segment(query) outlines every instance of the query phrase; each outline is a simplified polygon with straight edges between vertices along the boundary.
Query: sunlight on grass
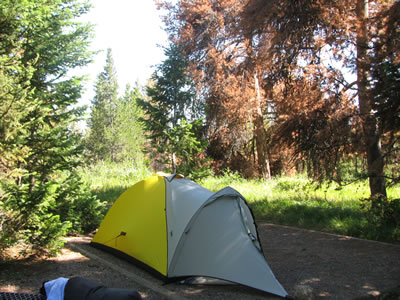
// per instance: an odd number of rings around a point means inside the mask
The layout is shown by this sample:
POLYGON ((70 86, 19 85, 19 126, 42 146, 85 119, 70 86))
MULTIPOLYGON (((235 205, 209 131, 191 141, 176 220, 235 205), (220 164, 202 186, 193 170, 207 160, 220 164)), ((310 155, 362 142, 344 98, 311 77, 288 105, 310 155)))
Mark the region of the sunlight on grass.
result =
MULTIPOLYGON (((244 179, 236 173, 228 172, 221 176, 209 176, 197 181, 197 183, 212 191, 216 192, 225 187, 229 186, 240 192, 249 203, 257 220, 278 224, 293 226, 351 236, 365 238, 399 242, 400 231, 395 228, 387 231, 377 228, 376 223, 372 223, 360 206, 361 200, 369 197, 369 186, 367 180, 354 183, 341 187, 334 183, 316 184, 304 176, 284 177, 275 178, 270 180, 250 179, 244 179)), ((146 167, 132 163, 106 163, 102 162, 92 167, 81 170, 81 175, 85 182, 90 186, 93 193, 101 200, 110 204, 114 202, 122 192, 139 181, 152 175, 151 171, 146 167)), ((389 199, 400 198, 400 184, 387 188, 389 199)))
MULTIPOLYGON (((245 180, 235 173, 228 173, 222 176, 202 178, 198 183, 215 192, 227 186, 231 186, 238 191, 245 197, 252 209, 256 219, 278 224, 281 224, 364 238, 377 238, 379 233, 375 234, 374 224, 370 224, 365 213, 361 208, 359 200, 369 198, 369 190, 368 179, 341 187, 334 183, 317 184, 303 176, 273 178, 266 181, 257 179, 253 180, 245 180)), ((388 199, 400 198, 400 185, 388 187, 388 199)), ((399 236, 394 233, 388 233, 387 237, 378 238, 392 240, 390 236, 399 236)))
POLYGON ((99 162, 99 163, 89 168, 81 169, 80 173, 83 179, 90 187, 92 191, 100 200, 112 203, 119 197, 119 195, 129 187, 142 180, 152 175, 151 171, 147 168, 134 162, 115 163, 103 162, 99 162))

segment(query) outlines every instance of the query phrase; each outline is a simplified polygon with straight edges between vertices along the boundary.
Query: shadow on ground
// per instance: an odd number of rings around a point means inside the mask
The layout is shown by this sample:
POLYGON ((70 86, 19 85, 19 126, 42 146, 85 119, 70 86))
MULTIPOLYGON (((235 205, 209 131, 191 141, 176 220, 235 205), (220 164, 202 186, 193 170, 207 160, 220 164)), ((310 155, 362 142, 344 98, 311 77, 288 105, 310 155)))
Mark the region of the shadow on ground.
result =
MULTIPOLYGON (((315 299, 374 299, 388 291, 394 291, 400 282, 400 246, 370 241, 283 226, 261 223, 258 227, 265 256, 278 280, 290 295, 295 295, 298 286, 309 286, 315 299)), ((201 285, 191 286, 176 283, 165 285, 152 275, 133 265, 102 251, 89 246, 90 238, 86 237, 71 238, 59 257, 44 260, 25 260, 5 262, 0 265, 0 292, 37 293, 43 281, 64 277, 82 276, 110 287, 137 289, 145 299, 165 299, 165 296, 160 294, 160 290, 165 290, 178 297, 192 299, 280 299, 271 295, 248 288, 234 285, 216 286, 201 285), (131 274, 149 283, 144 286, 135 281, 131 274)))

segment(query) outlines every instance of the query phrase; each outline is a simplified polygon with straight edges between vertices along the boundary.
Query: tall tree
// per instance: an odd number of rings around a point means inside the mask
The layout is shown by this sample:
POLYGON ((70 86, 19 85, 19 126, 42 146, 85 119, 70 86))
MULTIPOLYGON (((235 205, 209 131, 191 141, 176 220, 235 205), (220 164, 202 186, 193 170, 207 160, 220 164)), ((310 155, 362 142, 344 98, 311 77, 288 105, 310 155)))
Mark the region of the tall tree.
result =
MULTIPOLYGON (((84 198, 88 203, 94 200, 88 191, 80 181, 75 168, 81 161, 80 135, 71 130, 71 124, 79 118, 84 109, 71 107, 78 102, 82 88, 81 78, 76 77, 70 78, 66 76, 68 70, 89 63, 91 54, 87 49, 92 26, 76 22, 75 18, 88 11, 88 3, 71 0, 52 0, 44 1, 29 0, 20 2, 6 1, 0 2, 0 83, 2 87, 2 100, 0 104, 0 130, 1 134, 0 147, 1 154, 0 167, 0 208, 2 217, 7 216, 1 222, 3 226, 0 235, 0 247, 4 248, 17 241, 23 240, 31 249, 40 251, 47 247, 55 248, 61 244, 59 238, 72 226, 76 231, 81 225, 78 216, 86 209, 75 210, 76 206, 84 198)), ((90 212, 86 211, 87 215, 94 219, 90 212)))
POLYGON ((220 140, 225 140, 227 144, 233 140, 223 136, 233 136, 234 121, 242 120, 236 128, 244 125, 244 115, 253 116, 252 124, 262 130, 255 130, 258 158, 262 158, 265 147, 265 123, 261 126, 262 114, 265 120, 266 98, 274 104, 278 117, 273 127, 274 136, 281 142, 285 141, 294 148, 299 158, 306 158, 311 162, 310 167, 318 177, 336 174, 339 163, 350 153, 365 155, 372 196, 386 196, 384 166, 384 156, 381 146, 383 131, 376 105, 378 83, 371 80, 375 69, 383 62, 393 61, 398 54, 394 45, 398 45, 398 24, 394 15, 398 14, 398 1, 314 1, 310 0, 292 1, 261 0, 189 1, 182 0, 174 4, 163 1, 159 4, 169 11, 165 20, 172 39, 178 40, 183 46, 193 70, 192 75, 196 82, 206 87, 209 111, 215 111, 222 119, 213 121, 220 140), (230 117, 224 118, 224 111, 233 114, 235 118, 230 117), (258 94, 257 87, 261 87, 264 93, 258 94), (391 34, 385 38, 383 32, 391 34))
POLYGON ((374 55, 374 44, 382 42, 381 38, 377 34, 382 22, 381 15, 399 5, 394 1, 374 1, 358 0, 353 2, 343 1, 295 1, 297 2, 249 0, 243 14, 243 20, 242 24, 248 34, 258 40, 268 40, 270 43, 259 43, 259 53, 265 53, 264 57, 273 63, 274 69, 267 77, 273 80, 273 84, 280 80, 286 80, 286 89, 290 86, 290 82, 307 76, 315 82, 319 82, 320 90, 324 92, 322 99, 331 99, 331 103, 336 105, 336 109, 353 104, 357 106, 356 115, 347 117, 348 123, 352 120, 357 122, 361 125, 358 134, 362 142, 362 152, 366 153, 368 174, 372 196, 386 196, 384 165, 384 157, 381 147, 382 131, 373 105, 374 101, 372 91, 371 71, 375 68, 371 59, 374 55), (350 73, 356 74, 356 78, 348 83, 350 73))
POLYGON ((203 108, 196 98, 194 86, 190 80, 186 73, 187 61, 184 59, 182 50, 179 44, 171 43, 168 47, 164 49, 164 54, 166 58, 162 63, 158 65, 152 79, 155 84, 154 86, 149 85, 147 89, 147 94, 157 105, 160 109, 164 109, 163 113, 167 119, 167 125, 173 127, 178 124, 179 120, 183 118, 188 120, 192 120, 201 117, 203 113, 203 108))
POLYGON ((159 4, 170 12, 166 19, 167 29, 171 35, 171 39, 176 40, 180 43, 189 63, 189 74, 195 81, 207 104, 207 115, 208 133, 211 141, 210 152, 214 158, 226 166, 241 169, 253 169, 265 177, 270 177, 268 139, 263 113, 266 107, 266 96, 259 83, 262 73, 257 70, 257 66, 252 62, 255 53, 249 40, 243 37, 238 38, 233 34, 238 25, 239 14, 243 7, 243 2, 230 0, 220 1, 180 1, 174 6, 164 2, 159 4), (246 65, 241 64, 247 58, 246 65))
POLYGON ((108 48, 104 70, 97 76, 97 80, 95 84, 95 96, 92 101, 91 114, 88 124, 90 130, 87 143, 91 155, 96 161, 101 160, 107 160, 116 161, 116 141, 117 137, 114 131, 117 113, 118 91, 118 85, 116 72, 112 55, 112 50, 108 48))
POLYGON ((172 162, 172 168, 174 173, 177 167, 175 155, 179 161, 177 169, 184 173, 191 169, 188 167, 194 160, 195 154, 201 151, 201 143, 197 140, 201 134, 201 120, 197 119, 203 114, 203 109, 201 104, 196 97, 193 84, 186 75, 186 63, 179 45, 172 43, 165 50, 166 59, 162 64, 158 65, 156 70, 152 77, 152 81, 147 87, 148 101, 141 101, 141 104, 146 114, 144 121, 146 128, 150 133, 150 138, 153 146, 157 151, 163 162, 172 162), (187 124, 193 122, 195 124, 187 124))
POLYGON ((383 21, 378 23, 374 34, 373 55, 371 62, 373 66, 371 73, 372 85, 372 94, 374 99, 373 106, 383 138, 383 143, 385 160, 388 164, 392 164, 391 181, 400 182, 400 169, 395 167, 400 158, 400 83, 400 58, 399 54, 400 48, 400 2, 396 1, 389 9, 382 11, 376 16, 383 21))
POLYGON ((120 97, 117 104, 115 121, 106 133, 108 132, 115 133, 116 139, 116 159, 119 161, 135 161, 140 164, 144 160, 143 149, 145 143, 144 130, 141 120, 144 114, 138 103, 143 97, 140 92, 140 88, 138 84, 132 89, 129 84, 126 87, 123 97, 120 97))
POLYGON ((87 137, 87 145, 90 157, 97 161, 101 160, 118 161, 124 161, 128 160, 140 162, 143 160, 142 148, 145 141, 143 135, 143 127, 140 120, 143 113, 137 103, 141 97, 139 85, 132 89, 129 85, 126 86, 125 93, 122 97, 118 97, 118 82, 111 49, 107 49, 107 54, 106 63, 103 71, 98 75, 95 87, 96 94, 92 102, 91 116, 88 122, 89 129, 89 133, 87 137))

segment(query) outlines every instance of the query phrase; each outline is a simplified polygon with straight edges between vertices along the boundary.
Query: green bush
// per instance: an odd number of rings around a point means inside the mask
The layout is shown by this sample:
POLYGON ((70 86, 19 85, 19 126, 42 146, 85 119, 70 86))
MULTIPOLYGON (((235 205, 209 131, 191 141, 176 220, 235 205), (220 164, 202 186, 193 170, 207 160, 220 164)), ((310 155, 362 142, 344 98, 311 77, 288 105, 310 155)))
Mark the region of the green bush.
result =
POLYGON ((311 192, 309 191, 314 190, 318 187, 317 186, 314 182, 302 176, 298 176, 294 177, 283 177, 277 178, 275 179, 276 183, 276 188, 282 191, 301 192, 311 192))
POLYGON ((69 222, 71 225, 70 232, 83 233, 87 233, 92 231, 98 227, 105 213, 105 203, 99 201, 96 196, 92 194, 88 185, 84 183, 78 175, 74 173, 65 178, 59 186, 56 192, 57 194, 57 206, 53 214, 59 215, 62 222, 69 222))
POLYGON ((2 230, 0 232, 0 251, 18 244, 22 254, 47 254, 51 255, 57 253, 63 245, 63 237, 69 232, 78 232, 82 233, 92 231, 99 225, 104 213, 104 205, 92 195, 89 189, 75 172, 67 172, 56 175, 50 182, 32 187, 27 184, 7 183, 3 182, 1 187, 2 193, 0 208, 0 222, 2 230))
POLYGON ((2 187, 4 194, 1 208, 4 215, 12 219, 3 220, 0 236, 0 249, 3 250, 16 244, 21 245, 20 250, 23 255, 28 253, 39 254, 47 253, 52 254, 56 253, 63 244, 61 239, 71 227, 70 221, 61 221, 60 216, 53 213, 57 207, 56 198, 57 183, 49 182, 49 183, 41 185, 30 192, 28 185, 7 184, 3 183, 2 187))
POLYGON ((386 197, 381 196, 377 196, 371 198, 363 199, 360 206, 366 215, 369 225, 370 229, 368 233, 367 237, 372 239, 387 240, 395 240, 400 241, 400 199, 393 199, 391 200, 386 197))

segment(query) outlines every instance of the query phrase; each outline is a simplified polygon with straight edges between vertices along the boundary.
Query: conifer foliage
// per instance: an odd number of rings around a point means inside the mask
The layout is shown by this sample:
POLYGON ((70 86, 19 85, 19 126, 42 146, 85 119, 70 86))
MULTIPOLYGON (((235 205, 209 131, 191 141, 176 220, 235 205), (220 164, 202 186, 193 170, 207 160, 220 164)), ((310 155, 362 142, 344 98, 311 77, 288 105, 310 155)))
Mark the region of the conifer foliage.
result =
POLYGON ((163 169, 166 165, 169 172, 179 172, 188 176, 196 177, 204 175, 203 170, 205 160, 202 159, 202 151, 206 148, 206 143, 202 135, 203 127, 203 120, 204 108, 201 101, 196 96, 194 84, 190 80, 186 73, 187 63, 183 56, 182 50, 178 44, 171 43, 169 47, 165 49, 164 53, 167 58, 162 63, 158 65, 147 87, 147 99, 143 99, 140 103, 144 110, 145 114, 143 121, 149 134, 149 138, 153 152, 154 159, 160 164, 154 167, 163 169))
POLYGON ((121 98, 118 94, 119 87, 111 49, 108 49, 104 70, 97 76, 97 80, 95 86, 95 96, 92 101, 91 114, 88 124, 89 130, 86 143, 88 155, 94 162, 103 161, 119 162, 128 160, 140 163, 143 159, 142 149, 144 142, 142 123, 139 120, 143 114, 137 102, 141 97, 139 84, 134 89, 129 85, 126 86, 124 95, 121 98))
POLYGON ((115 124, 116 114, 117 116, 116 104, 118 100, 118 82, 111 49, 107 49, 106 63, 103 71, 97 76, 97 80, 95 86, 95 96, 92 101, 91 114, 88 124, 90 131, 88 143, 89 149, 95 160, 103 160, 108 158, 115 161, 115 140, 112 134, 107 135, 107 131, 115 124))
POLYGON ((98 223, 102 205, 91 196, 89 189, 82 183, 75 169, 81 162, 82 147, 80 135, 72 129, 72 124, 80 118, 84 109, 73 107, 80 96, 82 78, 66 76, 68 70, 86 64, 90 61, 91 53, 87 51, 91 27, 73 20, 90 9, 87 3, 73 0, 21 1, 5 1, 0 2, 0 183, 0 250, 17 243, 25 245, 25 251, 42 252, 46 249, 55 250, 62 244, 60 239, 68 230, 81 231, 92 230, 98 223), (83 221, 83 215, 88 221, 83 221))

